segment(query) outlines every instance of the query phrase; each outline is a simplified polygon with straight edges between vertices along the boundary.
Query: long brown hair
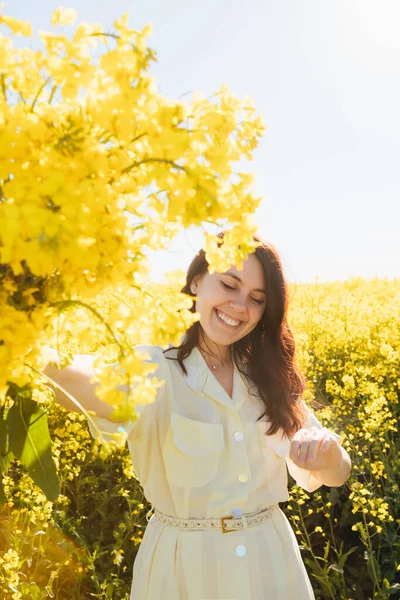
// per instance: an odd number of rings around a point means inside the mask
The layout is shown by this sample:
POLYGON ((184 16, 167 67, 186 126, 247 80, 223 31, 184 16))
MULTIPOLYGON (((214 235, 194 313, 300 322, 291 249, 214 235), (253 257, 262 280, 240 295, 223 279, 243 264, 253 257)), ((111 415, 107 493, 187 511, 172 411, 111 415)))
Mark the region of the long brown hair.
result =
MULTIPOLYGON (((249 391, 263 400, 265 404, 265 411, 259 418, 266 415, 271 424, 267 434, 276 433, 280 427, 289 438, 304 425, 306 414, 299 401, 306 386, 305 381, 295 363, 295 340, 287 322, 289 289, 283 273, 282 263, 277 250, 273 244, 263 241, 258 236, 253 236, 254 241, 260 244, 253 251, 261 264, 265 280, 267 299, 267 305, 260 321, 250 333, 233 344, 233 358, 236 368, 248 378, 253 385, 249 391)), ((171 360, 177 360, 183 372, 187 374, 183 360, 188 357, 193 349, 200 341, 201 326, 198 320, 186 332, 180 345, 166 350, 178 349, 177 358, 167 357, 171 360)), ((191 283, 196 276, 203 276, 208 270, 209 264, 205 256, 205 251, 201 249, 190 264, 186 277, 186 283, 180 292, 193 296, 190 287, 191 283)), ((223 240, 224 231, 217 234, 223 240)), ((191 311, 195 312, 194 302, 191 311)), ((217 246, 222 246, 222 240, 217 246)))

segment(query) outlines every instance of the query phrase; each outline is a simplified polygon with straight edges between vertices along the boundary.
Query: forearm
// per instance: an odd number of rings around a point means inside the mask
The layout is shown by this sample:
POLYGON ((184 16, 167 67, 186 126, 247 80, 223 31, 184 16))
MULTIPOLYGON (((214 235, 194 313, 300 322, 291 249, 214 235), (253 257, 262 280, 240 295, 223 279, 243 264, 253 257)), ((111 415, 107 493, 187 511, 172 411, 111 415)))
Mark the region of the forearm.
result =
POLYGON ((332 467, 318 471, 311 471, 311 479, 314 479, 327 486, 332 487, 342 486, 347 479, 351 471, 351 461, 350 457, 344 448, 341 447, 342 459, 338 464, 332 467))
MULTIPOLYGON (((78 412, 91 411, 100 418, 109 419, 120 422, 111 417, 116 410, 110 405, 104 402, 99 399, 96 394, 97 383, 91 383, 94 373, 92 368, 93 356, 87 355, 76 355, 71 365, 62 369, 58 369, 53 363, 49 363, 42 372, 50 378, 79 403, 75 403, 49 381, 46 382, 54 389, 56 402, 60 404, 65 408, 70 411, 78 412)), ((119 390, 125 392, 125 385, 117 388, 119 390)))
MULTIPOLYGON (((76 391, 76 379, 73 379, 73 374, 69 372, 69 368, 58 369, 57 367, 50 363, 41 371, 53 381, 73 396, 76 391), (71 387, 71 378, 75 383, 75 387, 73 391, 71 387)), ((63 392, 53 385, 51 381, 46 380, 46 383, 51 386, 55 394, 55 401, 69 411, 78 412, 82 412, 73 401, 68 398, 63 392)))

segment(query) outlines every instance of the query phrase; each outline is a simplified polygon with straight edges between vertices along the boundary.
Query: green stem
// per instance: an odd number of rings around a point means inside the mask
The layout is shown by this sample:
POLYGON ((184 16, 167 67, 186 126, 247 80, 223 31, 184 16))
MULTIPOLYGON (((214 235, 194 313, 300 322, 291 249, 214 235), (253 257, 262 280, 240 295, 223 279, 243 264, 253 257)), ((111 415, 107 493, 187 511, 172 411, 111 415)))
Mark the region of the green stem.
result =
MULTIPOLYGON (((332 542, 337 557, 339 558, 339 552, 337 546, 330 516, 328 519, 330 530, 332 542)), ((345 580, 344 575, 344 569, 343 572, 339 575, 341 575, 342 591, 343 589, 344 596, 342 597, 347 597, 347 589, 345 580)))
POLYGON ((52 78, 49 76, 43 83, 39 90, 38 91, 32 103, 30 110, 31 113, 33 113, 35 105, 40 95, 48 81, 52 78))
MULTIPOLYGON (((310 539, 309 538, 306 526, 304 520, 301 508, 301 505, 299 505, 299 509, 300 517, 302 524, 303 528, 306 533, 310 551, 314 559, 315 563, 320 571, 321 575, 325 576, 326 574, 325 569, 322 569, 316 556, 313 551, 310 539)), ((325 583, 329 592, 330 596, 333 600, 335 600, 335 597, 329 581, 329 578, 325 577, 325 583)))
POLYGON ((171 165, 172 167, 185 172, 187 174, 189 174, 187 169, 177 164, 173 161, 168 159, 154 158, 145 158, 139 161, 136 161, 121 171, 122 174, 126 174, 132 169, 143 164, 155 162, 156 163, 163 163, 171 165))
POLYGON ((4 99, 7 103, 6 87, 4 73, 1 73, 1 87, 4 99))
MULTIPOLYGON (((366 519, 364 511, 362 514, 366 535, 366 539, 369 545, 365 544, 369 551, 371 556, 374 558, 373 554, 373 550, 371 540, 368 529, 368 524, 367 526, 366 519)), ((372 570, 374 577, 374 586, 373 595, 375 595, 375 585, 378 589, 379 593, 381 592, 381 588, 380 585, 375 568, 374 560, 371 560, 371 564, 372 570)))
POLYGON ((55 93, 58 86, 56 85, 54 85, 51 91, 50 96, 48 102, 50 105, 52 101, 55 93))
POLYGON ((88 37, 102 36, 106 37, 110 37, 116 39, 120 39, 120 36, 110 33, 104 33, 98 32, 96 33, 88 34, 88 37))

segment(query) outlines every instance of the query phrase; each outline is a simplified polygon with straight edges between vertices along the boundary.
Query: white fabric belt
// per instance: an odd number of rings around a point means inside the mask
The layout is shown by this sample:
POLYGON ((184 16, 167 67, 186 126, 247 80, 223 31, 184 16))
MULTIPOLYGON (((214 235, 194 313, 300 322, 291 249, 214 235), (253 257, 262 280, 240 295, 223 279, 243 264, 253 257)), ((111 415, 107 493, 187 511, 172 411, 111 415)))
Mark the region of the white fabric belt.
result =
POLYGON ((279 507, 278 503, 252 513, 244 514, 240 517, 236 517, 229 515, 220 518, 206 519, 182 519, 169 516, 162 513, 154 508, 154 515, 158 520, 167 525, 182 530, 193 530, 216 529, 222 530, 222 534, 235 531, 260 524, 272 516, 273 512, 279 507))

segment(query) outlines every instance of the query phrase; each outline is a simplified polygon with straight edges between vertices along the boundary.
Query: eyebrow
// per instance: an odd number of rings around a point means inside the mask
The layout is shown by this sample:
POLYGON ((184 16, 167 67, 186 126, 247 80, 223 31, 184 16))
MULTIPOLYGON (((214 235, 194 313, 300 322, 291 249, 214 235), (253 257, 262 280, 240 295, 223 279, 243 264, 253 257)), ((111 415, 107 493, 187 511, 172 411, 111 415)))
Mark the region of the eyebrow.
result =
MULTIPOLYGON (((232 277, 238 281, 239 283, 243 284, 243 283, 240 277, 234 274, 229 272, 226 272, 221 274, 226 275, 232 277)), ((266 295, 266 291, 263 289, 256 288, 253 290, 262 293, 266 295)))

